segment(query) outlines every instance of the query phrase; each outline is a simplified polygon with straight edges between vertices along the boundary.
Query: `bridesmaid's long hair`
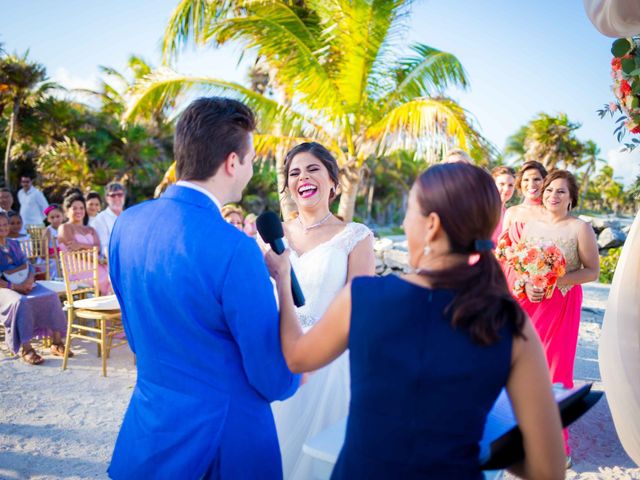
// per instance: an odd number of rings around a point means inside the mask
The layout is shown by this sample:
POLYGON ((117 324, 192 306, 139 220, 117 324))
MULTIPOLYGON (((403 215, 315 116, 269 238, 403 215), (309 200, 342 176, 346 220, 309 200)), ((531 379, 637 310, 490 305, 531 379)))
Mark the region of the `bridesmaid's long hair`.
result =
POLYGON ((526 317, 520 306, 511 295, 504 275, 493 253, 490 240, 500 218, 501 208, 500 197, 490 174, 475 166, 463 163, 448 163, 433 166, 422 173, 415 182, 417 197, 422 214, 426 216, 433 212, 437 213, 450 244, 450 253, 466 255, 471 258, 474 254, 478 256, 477 261, 468 261, 448 269, 433 271, 420 271, 427 277, 434 288, 454 289, 458 292, 449 308, 454 326, 467 329, 473 340, 480 344, 487 345, 499 340, 499 332, 505 325, 509 326, 514 335, 521 336, 526 317))

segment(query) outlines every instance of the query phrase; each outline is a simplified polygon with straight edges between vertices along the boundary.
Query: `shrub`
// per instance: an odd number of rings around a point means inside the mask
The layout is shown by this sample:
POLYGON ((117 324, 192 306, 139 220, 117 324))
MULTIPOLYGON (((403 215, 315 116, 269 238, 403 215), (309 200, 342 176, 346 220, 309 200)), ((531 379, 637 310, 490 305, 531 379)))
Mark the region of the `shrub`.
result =
POLYGON ((614 274, 622 250, 622 246, 618 248, 609 249, 606 256, 600 256, 600 268, 599 281, 603 283, 611 284, 614 274))

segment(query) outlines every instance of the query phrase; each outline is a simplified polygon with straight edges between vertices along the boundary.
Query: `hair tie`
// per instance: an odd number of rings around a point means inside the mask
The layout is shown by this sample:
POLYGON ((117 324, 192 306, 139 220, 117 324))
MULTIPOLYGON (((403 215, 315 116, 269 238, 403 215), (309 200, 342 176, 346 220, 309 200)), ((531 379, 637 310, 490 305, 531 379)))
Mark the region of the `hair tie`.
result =
POLYGON ((491 251, 495 246, 494 242, 489 239, 485 239, 487 240, 475 240, 474 245, 474 251, 479 252, 487 251, 491 251))

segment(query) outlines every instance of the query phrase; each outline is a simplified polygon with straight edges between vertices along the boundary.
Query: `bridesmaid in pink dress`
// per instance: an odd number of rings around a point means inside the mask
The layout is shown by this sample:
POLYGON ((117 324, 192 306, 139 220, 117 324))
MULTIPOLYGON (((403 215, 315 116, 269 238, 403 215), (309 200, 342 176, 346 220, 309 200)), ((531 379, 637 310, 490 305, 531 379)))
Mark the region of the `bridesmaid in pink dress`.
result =
POLYGON ((501 201, 501 213, 500 220, 492 236, 492 240, 496 245, 501 232, 502 232, 503 222, 506 210, 505 204, 512 198, 515 188, 516 174, 514 169, 510 167, 502 165, 494 168, 491 173, 499 193, 501 201))
MULTIPOLYGON (((519 205, 513 206, 507 209, 504 215, 501 237, 507 235, 513 244, 520 241, 524 225, 531 220, 541 219, 545 216, 545 211, 542 205, 542 188, 547 172, 543 165, 536 161, 529 161, 524 163, 516 178, 515 187, 520 190, 524 201, 519 205)), ((508 265, 502 265, 506 277, 509 288, 512 289, 516 278, 512 269, 508 265)))
MULTIPOLYGON (((522 238, 531 244, 554 244, 563 251, 566 261, 566 274, 560 278, 551 298, 544 298, 544 289, 534 287, 530 284, 526 284, 527 299, 520 300, 521 305, 528 314, 542 342, 553 383, 562 383, 565 388, 573 388, 573 372, 578 336, 582 299, 583 298, 581 284, 596 280, 599 273, 599 255, 595 234, 591 226, 570 214, 578 199, 578 187, 573 175, 565 170, 555 170, 546 177, 543 187, 543 204, 546 211, 545 219, 529 221, 524 228, 522 238)), ((569 445, 565 442, 566 451, 569 456, 569 445)))
MULTIPOLYGON (((61 251, 72 251, 90 248, 96 245, 100 251, 100 242, 96 231, 91 227, 85 225, 86 207, 84 197, 80 194, 73 194, 65 198, 63 205, 68 221, 60 226, 58 234, 58 239, 61 251)), ((101 262, 98 266, 98 276, 100 295, 107 295, 111 293, 111 288, 108 276, 108 269, 106 263, 101 262)))

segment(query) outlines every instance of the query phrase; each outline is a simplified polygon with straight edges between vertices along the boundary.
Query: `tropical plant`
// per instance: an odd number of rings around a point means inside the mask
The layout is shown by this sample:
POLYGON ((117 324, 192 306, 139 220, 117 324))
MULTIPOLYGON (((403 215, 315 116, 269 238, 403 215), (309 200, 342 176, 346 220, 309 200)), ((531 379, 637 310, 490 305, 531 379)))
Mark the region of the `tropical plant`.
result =
POLYGON ((56 142, 43 148, 38 157, 37 164, 40 184, 54 195, 59 196, 69 187, 78 187, 85 191, 89 189, 92 184, 92 177, 86 148, 75 140, 65 137, 62 141, 56 142))
POLYGON ((8 186, 12 143, 17 126, 20 109, 25 106, 32 106, 42 97, 45 92, 55 85, 46 81, 46 70, 42 65, 28 61, 28 52, 22 56, 14 55, 7 55, 0 57, 0 113, 9 112, 8 127, 4 161, 4 181, 8 186))
POLYGON ((467 88, 468 80, 460 61, 453 55, 422 44, 413 44, 407 53, 402 51, 402 33, 412 2, 400 0, 307 1, 263 0, 181 0, 171 18, 164 37, 163 48, 166 59, 174 56, 189 40, 201 45, 220 45, 230 42, 238 42, 257 54, 266 67, 272 81, 274 96, 265 95, 235 83, 213 78, 181 75, 166 67, 158 69, 134 86, 125 118, 135 118, 164 107, 190 88, 198 87, 241 99, 257 112, 259 120, 258 152, 264 156, 274 155, 279 167, 287 147, 304 139, 312 138, 325 144, 337 157, 341 170, 341 195, 338 213, 347 220, 352 218, 362 171, 367 159, 387 155, 398 149, 407 149, 432 162, 438 159, 441 151, 454 145, 464 148, 486 145, 462 107, 444 94, 452 86, 467 88))
POLYGON ((566 114, 562 113, 557 116, 552 116, 542 112, 528 124, 524 145, 525 153, 524 157, 525 161, 536 160, 543 164, 547 170, 558 168, 566 168, 577 167, 582 154, 582 144, 575 136, 574 132, 581 126, 577 123, 570 122, 566 114))
POLYGON ((592 175, 597 169, 599 165, 606 163, 606 160, 600 158, 601 150, 595 142, 590 139, 583 144, 582 153, 582 157, 579 163, 579 167, 587 167, 580 176, 580 181, 579 194, 580 204, 582 204, 586 194, 588 185, 592 175))
POLYGON ((599 261, 600 261, 600 265, 599 282, 608 284, 612 283, 613 278, 622 250, 622 246, 617 248, 613 248, 608 250, 605 255, 601 255, 599 261))

